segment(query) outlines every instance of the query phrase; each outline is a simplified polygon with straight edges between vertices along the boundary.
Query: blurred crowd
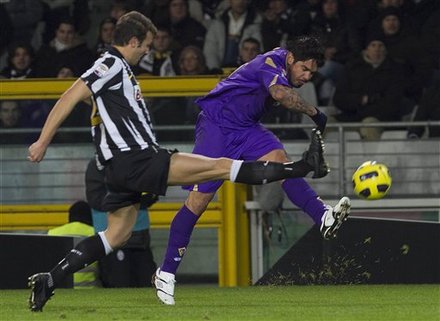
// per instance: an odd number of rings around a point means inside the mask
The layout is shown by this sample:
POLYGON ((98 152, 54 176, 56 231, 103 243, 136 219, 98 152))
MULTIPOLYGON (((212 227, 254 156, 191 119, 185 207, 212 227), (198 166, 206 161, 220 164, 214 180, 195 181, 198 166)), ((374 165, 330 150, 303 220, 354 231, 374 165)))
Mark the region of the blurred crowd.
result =
MULTIPOLYGON (((0 73, 3 78, 19 80, 29 78, 65 78, 78 77, 111 46, 114 27, 118 18, 130 10, 137 10, 151 19, 159 29, 151 51, 134 68, 136 75, 165 76, 221 74, 248 62, 259 54, 284 45, 291 39, 301 35, 312 34, 321 38, 325 48, 325 62, 313 79, 313 89, 318 106, 334 106, 338 112, 333 121, 359 121, 363 122, 440 119, 440 105, 438 91, 440 75, 440 0, 195 0, 1 0, 0 5, 0 73)), ((0 124, 3 128, 26 127, 41 127, 54 102, 48 101, 0 101, 0 124)), ((159 125, 195 123, 198 110, 193 97, 152 99, 149 103, 153 119, 159 125)), ((67 120, 64 126, 74 127, 89 126, 90 107, 85 104, 67 120)), ((279 122, 291 121, 292 115, 283 114, 275 119, 279 122)), ((380 132, 369 132, 364 139, 377 139, 380 132)), ((412 137, 421 135, 420 129, 411 132, 412 137)), ((72 137, 66 136, 59 141, 69 141, 72 137)))

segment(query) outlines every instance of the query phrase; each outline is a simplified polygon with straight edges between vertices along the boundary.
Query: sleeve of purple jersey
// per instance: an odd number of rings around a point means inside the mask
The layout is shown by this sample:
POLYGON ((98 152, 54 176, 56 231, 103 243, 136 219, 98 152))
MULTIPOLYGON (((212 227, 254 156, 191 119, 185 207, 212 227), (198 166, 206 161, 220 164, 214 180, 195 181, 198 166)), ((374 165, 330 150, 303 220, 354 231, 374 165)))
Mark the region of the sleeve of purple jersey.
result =
POLYGON ((277 61, 276 57, 272 58, 273 57, 268 56, 262 64, 260 68, 259 77, 260 75, 260 80, 263 86, 268 90, 269 87, 276 84, 291 87, 287 78, 285 68, 277 61))

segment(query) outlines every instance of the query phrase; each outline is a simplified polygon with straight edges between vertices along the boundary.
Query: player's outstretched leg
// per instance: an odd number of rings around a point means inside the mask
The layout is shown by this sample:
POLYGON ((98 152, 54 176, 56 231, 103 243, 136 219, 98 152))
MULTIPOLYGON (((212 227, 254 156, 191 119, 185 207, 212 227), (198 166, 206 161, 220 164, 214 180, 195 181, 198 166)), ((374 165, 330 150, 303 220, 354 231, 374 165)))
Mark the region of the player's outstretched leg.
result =
POLYGON ((312 129, 311 140, 308 150, 303 153, 303 160, 309 165, 313 168, 314 176, 313 174, 312 178, 321 178, 327 175, 330 171, 328 164, 324 158, 324 144, 321 133, 318 129, 312 129))
POLYGON ((326 176, 329 172, 329 168, 324 158, 324 145, 321 134, 318 130, 313 130, 310 143, 309 148, 303 155, 302 160, 295 162, 281 163, 266 161, 235 161, 232 166, 231 173, 235 172, 236 176, 231 175, 230 180, 234 182, 257 185, 264 184, 283 179, 292 178, 305 177, 309 172, 313 171, 314 173, 313 178, 320 178, 326 176), (233 168, 239 163, 238 169, 233 168))
POLYGON ((54 294, 54 290, 52 278, 49 273, 39 273, 33 275, 29 277, 28 281, 28 285, 31 289, 31 293, 29 299, 29 307, 31 311, 36 312, 40 311, 41 312, 43 308, 46 303, 54 294))
POLYGON ((156 289, 156 294, 159 300, 163 303, 167 305, 175 305, 174 295, 175 279, 174 274, 162 271, 158 268, 152 278, 152 284, 156 289))
POLYGON ((327 206, 327 210, 324 214, 322 218, 322 222, 320 230, 324 238, 327 239, 335 238, 340 227, 341 227, 342 223, 346 221, 350 212, 351 204, 349 198, 344 196, 340 200, 334 207, 327 206))

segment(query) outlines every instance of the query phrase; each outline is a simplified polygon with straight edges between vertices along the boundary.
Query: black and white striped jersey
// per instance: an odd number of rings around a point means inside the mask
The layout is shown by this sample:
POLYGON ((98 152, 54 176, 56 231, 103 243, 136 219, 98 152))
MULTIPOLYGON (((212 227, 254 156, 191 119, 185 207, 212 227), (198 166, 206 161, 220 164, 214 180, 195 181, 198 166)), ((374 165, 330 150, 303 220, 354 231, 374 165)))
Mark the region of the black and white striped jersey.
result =
POLYGON ((93 93, 93 109, 91 119, 93 140, 96 146, 99 161, 104 162, 112 158, 115 151, 143 150, 150 146, 158 146, 152 127, 150 116, 141 93, 140 87, 128 63, 115 48, 112 48, 95 62, 93 66, 80 77, 93 93))

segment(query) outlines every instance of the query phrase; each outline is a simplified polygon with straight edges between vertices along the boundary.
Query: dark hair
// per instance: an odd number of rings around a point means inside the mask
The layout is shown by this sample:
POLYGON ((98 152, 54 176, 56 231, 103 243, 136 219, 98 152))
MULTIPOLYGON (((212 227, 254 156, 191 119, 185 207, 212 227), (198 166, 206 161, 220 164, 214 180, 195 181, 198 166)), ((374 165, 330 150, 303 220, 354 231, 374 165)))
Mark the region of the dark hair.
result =
POLYGON ((259 49, 261 45, 259 40, 256 39, 252 37, 250 37, 245 39, 241 42, 243 43, 247 42, 248 43, 252 43, 257 45, 259 49))
POLYGON ((398 8, 394 7, 387 7, 380 12, 379 17, 380 21, 382 21, 388 16, 393 15, 391 16, 396 16, 399 20, 400 22, 402 19, 402 10, 398 8))
POLYGON ((15 42, 10 45, 8 49, 8 64, 11 65, 12 65, 12 59, 15 55, 15 53, 18 48, 22 48, 25 49, 31 58, 32 59, 36 58, 35 57, 35 53, 33 47, 29 44, 25 42, 15 42))
POLYGON ((322 66, 324 62, 324 48, 321 42, 317 37, 313 36, 300 36, 292 40, 287 43, 287 47, 286 49, 294 54, 295 61, 304 61, 312 59, 316 61, 318 66, 322 66))
POLYGON ((147 32, 151 32, 155 36, 157 32, 156 28, 149 18, 146 17, 142 14, 136 11, 131 11, 121 16, 117 22, 114 32, 114 44, 119 46, 123 46, 127 44, 132 37, 136 37, 141 43, 146 37, 147 32))
POLYGON ((167 32, 171 37, 172 35, 172 31, 170 26, 166 24, 160 23, 162 24, 157 24, 156 27, 158 31, 167 32))
POLYGON ((117 20, 111 17, 106 17, 108 18, 104 18, 100 23, 99 28, 99 33, 101 33, 102 28, 105 24, 110 23, 114 25, 116 25, 117 20))
POLYGON ((93 226, 92 219, 91 208, 87 202, 83 201, 78 201, 71 205, 69 209, 69 222, 81 222, 88 225, 93 226))
POLYGON ((67 24, 73 26, 75 31, 76 31, 76 27, 75 22, 73 18, 69 16, 62 16, 58 21, 56 27, 57 30, 59 28, 61 24, 67 24))
MULTIPOLYGON (((184 3, 187 9, 189 9, 189 1, 187 0, 183 0, 184 3)), ((174 0, 169 0, 168 5, 169 8, 171 6, 171 2, 174 0)))

